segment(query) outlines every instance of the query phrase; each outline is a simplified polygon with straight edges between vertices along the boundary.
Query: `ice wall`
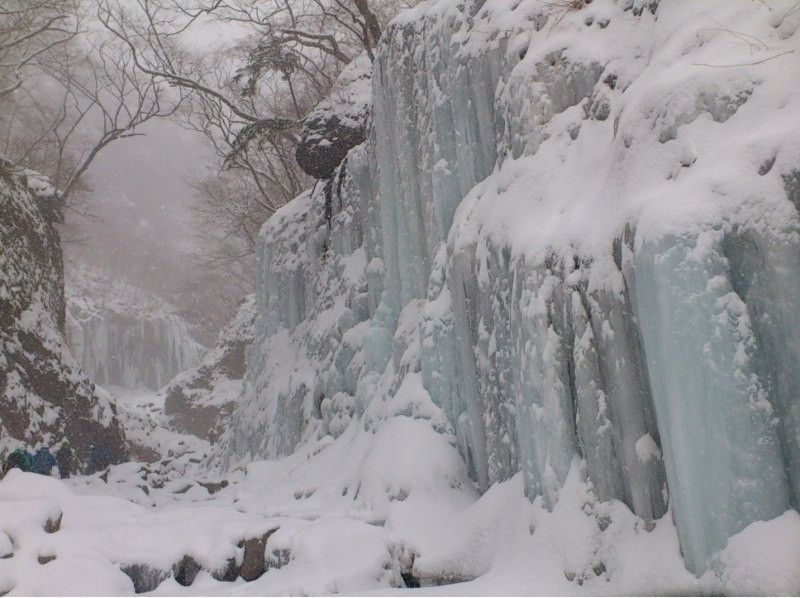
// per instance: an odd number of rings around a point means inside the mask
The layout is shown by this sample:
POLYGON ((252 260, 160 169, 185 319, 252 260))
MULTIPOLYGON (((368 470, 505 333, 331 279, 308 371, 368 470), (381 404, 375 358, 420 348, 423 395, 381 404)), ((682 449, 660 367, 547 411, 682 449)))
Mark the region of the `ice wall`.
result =
POLYGON ((68 278, 67 293, 67 325, 68 339, 73 352, 83 368, 98 384, 134 388, 159 389, 176 375, 198 364, 204 349, 193 337, 185 320, 166 302, 131 285, 120 281, 111 282, 108 274, 85 267, 73 267, 68 278))
POLYGON ((426 3, 396 18, 384 35, 374 66, 372 119, 367 142, 351 151, 332 178, 294 201, 268 221, 260 235, 256 339, 250 351, 244 395, 224 444, 226 464, 289 453, 304 440, 340 434, 349 424, 371 429, 397 414, 426 419, 456 444, 480 490, 523 471, 527 494, 552 506, 576 458, 600 500, 620 500, 647 522, 672 511, 688 568, 700 574, 730 537, 753 521, 771 519, 800 504, 798 329, 800 225, 794 192, 800 155, 800 101, 784 73, 800 65, 792 53, 768 60, 729 31, 745 31, 775 50, 796 39, 800 15, 778 21, 768 8, 745 2, 671 3, 601 0, 568 8, 555 2, 490 0, 426 3))

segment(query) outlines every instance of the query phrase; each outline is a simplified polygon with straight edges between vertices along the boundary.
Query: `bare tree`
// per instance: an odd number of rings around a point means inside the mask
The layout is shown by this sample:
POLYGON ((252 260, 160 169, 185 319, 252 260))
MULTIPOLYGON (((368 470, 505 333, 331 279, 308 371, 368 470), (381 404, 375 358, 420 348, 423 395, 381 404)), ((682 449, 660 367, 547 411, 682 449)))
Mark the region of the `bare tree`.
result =
POLYGON ((207 136, 216 151, 222 174, 216 179, 197 181, 198 197, 197 210, 208 263, 250 263, 257 232, 265 219, 313 182, 299 167, 294 157, 303 120, 330 91, 338 74, 353 58, 365 52, 372 59, 385 22, 402 7, 416 1, 368 0, 98 0, 97 16, 102 24, 127 47, 133 63, 141 72, 181 90, 185 95, 179 115, 182 124, 207 136), (192 48, 186 40, 194 28, 212 27, 234 29, 237 41, 213 50, 192 48))
POLYGON ((0 89, 0 98, 12 93, 21 87, 29 72, 35 69, 40 64, 42 59, 72 41, 79 34, 79 21, 77 17, 79 5, 77 0, 7 0, 0 8, 0 89))
POLYGON ((135 129, 151 119, 173 114, 180 101, 180 94, 166 95, 163 82, 136 69, 130 56, 116 39, 96 35, 86 36, 85 19, 80 0, 8 0, 0 11, 0 148, 13 163, 50 175, 64 202, 71 202, 87 171, 100 152, 111 143, 136 134, 135 129))

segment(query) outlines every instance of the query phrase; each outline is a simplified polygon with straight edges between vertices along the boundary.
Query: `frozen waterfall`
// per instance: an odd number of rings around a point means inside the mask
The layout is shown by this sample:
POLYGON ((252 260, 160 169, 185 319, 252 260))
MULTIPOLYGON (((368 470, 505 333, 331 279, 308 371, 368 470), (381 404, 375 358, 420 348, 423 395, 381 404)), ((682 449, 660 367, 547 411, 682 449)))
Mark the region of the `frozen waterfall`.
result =
POLYGON ((83 369, 93 380, 102 386, 112 386, 158 390, 176 375, 196 365, 205 349, 193 338, 186 322, 171 305, 159 298, 125 282, 109 282, 108 277, 98 270, 80 267, 67 278, 67 337, 73 353, 83 369))

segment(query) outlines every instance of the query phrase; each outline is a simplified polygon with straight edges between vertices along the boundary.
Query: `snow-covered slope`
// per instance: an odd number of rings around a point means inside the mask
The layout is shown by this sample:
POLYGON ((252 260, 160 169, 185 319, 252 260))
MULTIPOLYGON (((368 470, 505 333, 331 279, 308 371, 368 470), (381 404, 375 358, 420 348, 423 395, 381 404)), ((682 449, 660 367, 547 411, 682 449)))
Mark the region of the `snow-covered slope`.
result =
POLYGON ((83 368, 99 385, 157 390, 176 375, 197 364, 204 349, 193 337, 187 324, 174 307, 162 299, 122 280, 112 280, 111 275, 98 269, 80 265, 68 269, 67 292, 67 329, 70 346, 83 368))
POLYGON ((255 312, 255 297, 249 294, 243 301, 234 317, 219 334, 217 345, 206 353, 199 365, 178 375, 162 390, 164 415, 170 426, 180 432, 193 435, 213 443, 218 440, 227 426, 235 404, 241 393, 246 366, 245 353, 253 340, 255 312))
MULTIPOLYGON (((626 505, 610 519, 657 531, 674 520, 686 566, 698 575, 710 567, 722 576, 737 574, 718 553, 733 535, 757 521, 775 519, 800 506, 800 316, 796 306, 800 295, 800 97, 796 92, 800 14, 785 2, 596 0, 590 3, 534 0, 441 1, 424 3, 396 19, 383 36, 374 69, 372 121, 366 143, 350 151, 331 183, 299 197, 267 222, 260 237, 256 332, 243 396, 224 446, 223 464, 284 455, 322 439, 376 435, 408 417, 457 449, 486 505, 494 485, 521 477, 526 497, 557 513, 572 482, 605 505, 626 505)), ((622 561, 594 566, 579 556, 615 533, 601 510, 591 510, 597 529, 560 548, 558 554, 586 565, 579 573, 556 561, 553 571, 577 579, 624 579, 622 561)), ((422 480, 433 465, 423 458, 417 465, 422 480)), ((547 534, 530 540, 544 550, 547 534)))
POLYGON ((83 469, 90 467, 103 467, 109 462, 118 463, 128 455, 124 435, 111 402, 78 367, 64 340, 65 304, 62 253, 56 224, 60 219, 59 202, 50 185, 39 175, 21 170, 3 160, 0 164, 0 461, 5 463, 5 457, 17 447, 35 448, 39 443, 55 448, 67 439, 71 444, 83 469), (89 464, 94 451, 94 465, 89 464))

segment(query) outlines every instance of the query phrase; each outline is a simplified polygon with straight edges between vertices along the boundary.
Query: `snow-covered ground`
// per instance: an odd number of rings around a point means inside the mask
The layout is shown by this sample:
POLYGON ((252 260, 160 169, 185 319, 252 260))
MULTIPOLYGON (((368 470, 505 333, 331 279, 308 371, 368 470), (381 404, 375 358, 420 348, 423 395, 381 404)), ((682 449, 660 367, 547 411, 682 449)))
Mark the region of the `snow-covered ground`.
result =
MULTIPOLYGON (((685 569, 670 512, 649 528, 620 501, 599 502, 585 482, 580 462, 575 460, 559 501, 552 512, 525 497, 521 473, 479 496, 456 449, 425 420, 399 417, 368 435, 354 421, 335 441, 329 437, 280 460, 255 462, 221 477, 205 465, 205 444, 167 431, 150 417, 157 412, 157 396, 138 393, 117 400, 122 412, 135 413, 150 424, 150 436, 173 448, 153 463, 126 463, 96 475, 60 480, 12 470, 0 483, 0 591, 16 595, 132 594, 137 588, 159 595, 249 595, 358 593, 447 595, 472 594, 553 594, 796 593, 800 585, 800 516, 792 510, 772 521, 755 523, 732 538, 709 572, 698 579, 685 569), (237 575, 256 576, 262 567, 267 571, 250 582, 237 575)), ((129 430, 133 419, 121 415, 129 430)))

